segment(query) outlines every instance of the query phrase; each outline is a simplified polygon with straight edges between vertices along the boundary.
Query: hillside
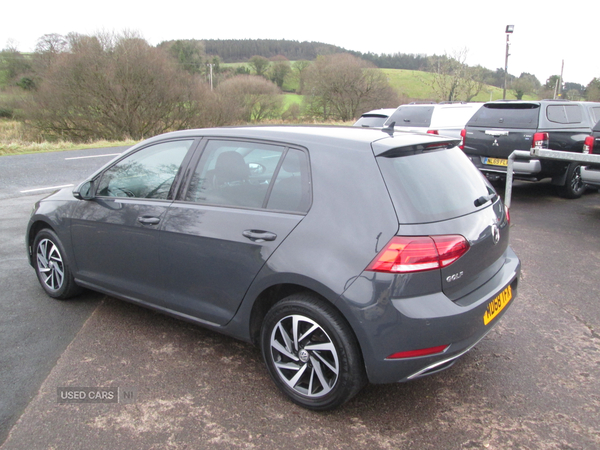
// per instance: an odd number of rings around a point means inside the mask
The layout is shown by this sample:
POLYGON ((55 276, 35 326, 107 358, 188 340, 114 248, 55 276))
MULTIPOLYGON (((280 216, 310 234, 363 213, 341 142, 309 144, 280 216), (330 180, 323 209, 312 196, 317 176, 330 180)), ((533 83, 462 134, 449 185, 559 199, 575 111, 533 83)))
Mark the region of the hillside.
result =
MULTIPOLYGON (((391 69, 381 69, 386 75, 391 86, 400 94, 401 98, 406 98, 410 100, 431 100, 436 98, 432 88, 430 87, 434 77, 434 74, 427 72, 413 70, 391 69)), ((502 99, 503 89, 495 86, 485 85, 482 91, 471 101, 482 102, 502 99)), ((511 90, 507 90, 507 99, 517 99, 511 90)), ((535 96, 527 95, 522 98, 525 100, 533 100, 538 98, 535 96)))

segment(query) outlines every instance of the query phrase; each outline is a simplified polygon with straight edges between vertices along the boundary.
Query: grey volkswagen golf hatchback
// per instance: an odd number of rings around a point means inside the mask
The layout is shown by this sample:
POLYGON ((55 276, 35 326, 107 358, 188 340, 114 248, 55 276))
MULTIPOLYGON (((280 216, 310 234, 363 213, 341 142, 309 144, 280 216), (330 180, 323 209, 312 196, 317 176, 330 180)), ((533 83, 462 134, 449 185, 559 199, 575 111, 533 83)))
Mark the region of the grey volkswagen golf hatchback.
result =
POLYGON ((501 199, 450 137, 347 127, 276 127, 272 126, 190 130, 164 134, 138 144, 92 175, 73 190, 60 190, 36 204, 26 234, 29 259, 44 290, 53 298, 66 299, 87 288, 166 313, 261 346, 267 369, 276 385, 293 401, 309 409, 328 410, 349 401, 367 383, 404 382, 445 369, 482 339, 498 321, 516 296, 520 262, 509 246, 509 218, 501 199))

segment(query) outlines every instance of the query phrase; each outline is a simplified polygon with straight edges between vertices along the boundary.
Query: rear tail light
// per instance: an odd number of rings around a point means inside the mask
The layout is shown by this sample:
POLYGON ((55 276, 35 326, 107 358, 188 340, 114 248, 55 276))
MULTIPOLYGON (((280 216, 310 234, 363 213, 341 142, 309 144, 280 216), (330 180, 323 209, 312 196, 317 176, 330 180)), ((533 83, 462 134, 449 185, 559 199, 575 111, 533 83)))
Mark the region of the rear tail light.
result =
POLYGON ((546 132, 538 132, 534 134, 533 138, 532 147, 530 148, 541 149, 545 149, 549 148, 549 134, 546 132))
POLYGON ((428 134, 439 135, 439 131, 437 130, 428 130, 427 132, 428 134))
POLYGON ((461 139, 461 144, 460 142, 459 147, 461 150, 465 150, 464 149, 466 138, 466 129, 462 129, 460 133, 461 139))
POLYGON ((393 273, 409 273, 440 269, 449 265, 456 261, 468 251, 470 245, 462 235, 439 235, 437 236, 395 236, 368 266, 366 270, 371 271, 393 273))
POLYGON ((587 136, 584 141, 583 149, 583 153, 588 154, 593 154, 593 150, 594 144, 595 139, 594 136, 587 136))

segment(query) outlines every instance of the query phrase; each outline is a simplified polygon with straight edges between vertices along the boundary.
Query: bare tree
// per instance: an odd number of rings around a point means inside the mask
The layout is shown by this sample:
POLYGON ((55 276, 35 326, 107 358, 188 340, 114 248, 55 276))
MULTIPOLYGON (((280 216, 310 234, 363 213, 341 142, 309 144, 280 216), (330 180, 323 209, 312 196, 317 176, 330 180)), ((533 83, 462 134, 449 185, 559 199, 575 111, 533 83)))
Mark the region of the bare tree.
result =
POLYGON ((432 88, 438 100, 443 101, 471 101, 482 89, 484 85, 484 70, 481 66, 473 67, 469 67, 466 63, 468 50, 465 48, 455 52, 451 55, 445 54, 441 56, 434 56, 430 58, 430 69, 433 74, 432 81, 421 80, 432 88))
POLYGON ((198 80, 178 68, 164 51, 150 46, 146 41, 133 34, 112 35, 101 34, 94 36, 68 35, 69 51, 60 53, 53 58, 44 72, 40 74, 41 81, 27 112, 28 122, 47 134, 81 140, 94 139, 119 139, 128 138, 139 139, 169 130, 194 126, 199 122, 201 106, 205 92, 198 80))
POLYGON ((371 109, 386 107, 398 106, 398 95, 389 84, 384 74, 370 63, 349 54, 335 54, 319 57, 307 70, 306 91, 309 110, 325 119, 331 118, 348 121, 358 117, 361 113, 371 109))
POLYGON ((221 103, 229 105, 230 109, 230 115, 242 122, 257 122, 269 118, 274 118, 280 115, 283 101, 281 92, 276 85, 262 77, 250 75, 238 75, 221 83, 218 88, 218 95, 221 103))

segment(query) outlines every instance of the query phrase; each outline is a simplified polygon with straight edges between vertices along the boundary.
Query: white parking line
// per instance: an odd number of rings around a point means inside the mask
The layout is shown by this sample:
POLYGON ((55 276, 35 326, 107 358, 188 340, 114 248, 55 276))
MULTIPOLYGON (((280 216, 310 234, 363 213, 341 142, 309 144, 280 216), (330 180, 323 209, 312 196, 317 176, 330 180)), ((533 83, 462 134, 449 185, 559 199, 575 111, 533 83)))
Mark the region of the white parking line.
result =
POLYGON ((40 188, 25 190, 19 192, 22 193, 26 193, 40 191, 47 190, 58 189, 75 186, 73 184, 69 184, 67 185, 56 186, 40 188))
POLYGON ((80 159, 95 158, 102 157, 117 156, 121 154, 119 153, 116 153, 112 154, 107 154, 97 155, 85 156, 77 157, 65 158, 65 160, 73 160, 80 159))

